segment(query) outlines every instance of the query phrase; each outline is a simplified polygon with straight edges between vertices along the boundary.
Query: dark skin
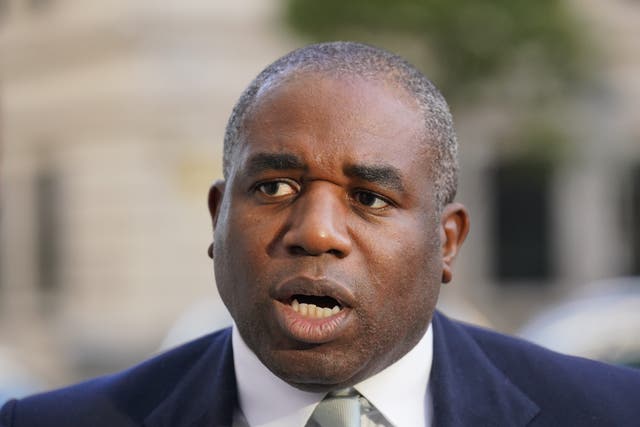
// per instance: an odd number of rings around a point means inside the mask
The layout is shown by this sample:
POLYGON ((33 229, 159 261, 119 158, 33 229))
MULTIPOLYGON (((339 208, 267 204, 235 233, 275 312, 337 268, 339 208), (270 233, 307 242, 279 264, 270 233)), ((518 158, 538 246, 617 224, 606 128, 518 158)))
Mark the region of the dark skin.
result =
POLYGON ((213 254, 216 280, 220 295, 231 313, 245 342, 271 371, 290 384, 305 391, 327 391, 357 384, 399 359, 419 341, 429 325, 442 282, 451 281, 452 263, 470 227, 466 209, 456 202, 438 211, 431 184, 429 138, 414 100, 406 92, 381 78, 376 80, 294 72, 262 91, 243 125, 243 140, 235 150, 227 181, 216 182, 209 192, 209 206, 214 226, 213 254), (291 311, 290 301, 298 295, 326 296, 340 305, 341 313, 323 323, 307 321, 291 311))

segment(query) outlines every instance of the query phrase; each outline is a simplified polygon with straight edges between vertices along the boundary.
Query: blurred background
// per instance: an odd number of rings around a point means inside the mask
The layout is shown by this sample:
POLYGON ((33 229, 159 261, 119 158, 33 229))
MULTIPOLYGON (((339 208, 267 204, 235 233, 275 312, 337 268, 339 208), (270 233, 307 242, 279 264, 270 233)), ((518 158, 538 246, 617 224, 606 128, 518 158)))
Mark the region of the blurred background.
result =
POLYGON ((406 56, 436 82, 452 105, 461 147, 460 197, 472 214, 472 231, 457 264, 453 283, 444 287, 440 308, 453 316, 526 337, 567 352, 633 365, 640 360, 640 209, 640 1, 630 0, 455 0, 332 0, 140 1, 0 0, 0 400, 125 368, 161 349, 229 323, 229 316, 219 301, 206 248, 212 239, 205 198, 209 185, 220 176, 224 125, 240 92, 263 67, 289 50, 314 41, 348 39, 373 43, 406 56))

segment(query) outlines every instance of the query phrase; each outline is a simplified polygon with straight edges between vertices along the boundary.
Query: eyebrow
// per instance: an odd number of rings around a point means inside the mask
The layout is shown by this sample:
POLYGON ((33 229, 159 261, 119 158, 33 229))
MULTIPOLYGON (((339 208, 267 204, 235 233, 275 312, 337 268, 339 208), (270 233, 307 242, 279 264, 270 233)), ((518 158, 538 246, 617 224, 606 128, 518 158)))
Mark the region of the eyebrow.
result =
MULTIPOLYGON (((404 192, 405 190, 402 180, 402 174, 398 168, 388 165, 374 165, 354 164, 344 168, 345 175, 375 184, 390 188, 399 192, 404 192)), ((250 176, 257 175, 263 172, 271 170, 306 170, 308 169, 304 162, 298 156, 288 153, 257 153, 250 158, 247 163, 246 174, 250 176)))
POLYGON ((246 173, 251 176, 259 174, 265 171, 272 170, 306 169, 304 162, 298 157, 292 154, 284 153, 257 153, 250 158, 247 163, 246 173))
POLYGON ((386 165, 364 165, 356 164, 345 168, 344 173, 348 176, 353 177, 389 188, 399 192, 404 192, 405 188, 402 182, 402 175, 399 169, 395 167, 386 165))

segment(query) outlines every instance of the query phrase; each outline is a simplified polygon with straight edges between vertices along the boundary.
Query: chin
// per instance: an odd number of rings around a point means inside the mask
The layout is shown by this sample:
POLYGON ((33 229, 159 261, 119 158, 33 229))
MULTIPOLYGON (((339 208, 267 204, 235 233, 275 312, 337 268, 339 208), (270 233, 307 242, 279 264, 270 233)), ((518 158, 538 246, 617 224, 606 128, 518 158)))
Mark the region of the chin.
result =
POLYGON ((276 375, 291 385, 301 390, 313 392, 323 392, 351 386, 365 378, 367 373, 365 363, 358 358, 354 358, 352 353, 345 355, 344 353, 336 354, 318 351, 318 347, 313 349, 278 351, 262 362, 276 375))
POLYGON ((295 375, 295 376, 284 378, 280 377, 290 385, 300 390, 308 392, 327 392, 349 387, 353 386, 361 381, 357 379, 349 377, 345 379, 342 375, 340 375, 333 377, 316 377, 295 375))

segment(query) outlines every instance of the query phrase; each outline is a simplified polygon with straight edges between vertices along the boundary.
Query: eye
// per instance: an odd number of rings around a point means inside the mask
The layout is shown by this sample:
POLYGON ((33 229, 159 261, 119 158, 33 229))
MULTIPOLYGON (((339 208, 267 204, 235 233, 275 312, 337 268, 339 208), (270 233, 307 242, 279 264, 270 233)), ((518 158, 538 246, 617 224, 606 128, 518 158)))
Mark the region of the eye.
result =
POLYGON ((360 204, 369 208, 376 209, 382 209, 387 207, 391 205, 391 203, 379 196, 374 193, 366 191, 359 191, 354 194, 354 199, 360 204))
POLYGON ((298 191, 297 186, 290 182, 286 181, 270 181, 259 184, 255 187, 257 191, 268 197, 276 198, 288 196, 294 194, 298 191))

